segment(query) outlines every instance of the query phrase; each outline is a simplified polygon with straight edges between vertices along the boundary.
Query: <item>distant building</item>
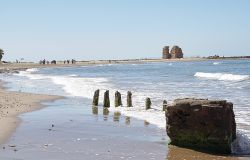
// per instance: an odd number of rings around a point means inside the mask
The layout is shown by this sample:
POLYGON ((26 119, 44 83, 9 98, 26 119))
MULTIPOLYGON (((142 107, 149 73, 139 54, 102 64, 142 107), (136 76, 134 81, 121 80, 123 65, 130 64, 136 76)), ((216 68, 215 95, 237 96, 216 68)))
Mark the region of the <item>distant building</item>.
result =
POLYGON ((173 46, 170 52, 169 51, 169 46, 165 46, 163 49, 162 56, 163 59, 170 59, 174 58, 172 59, 177 58, 183 58, 183 54, 182 49, 178 46, 173 46))

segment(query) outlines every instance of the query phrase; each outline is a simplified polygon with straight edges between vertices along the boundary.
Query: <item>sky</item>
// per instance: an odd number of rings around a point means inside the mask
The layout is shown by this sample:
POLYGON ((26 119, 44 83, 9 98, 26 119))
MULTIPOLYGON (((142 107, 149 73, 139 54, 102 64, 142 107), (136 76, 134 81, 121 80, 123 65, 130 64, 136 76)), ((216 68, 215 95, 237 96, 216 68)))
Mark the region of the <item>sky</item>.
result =
POLYGON ((185 57, 200 56, 205 56, 217 54, 227 56, 250 55, 250 0, 0 0, 0 46, 5 52, 3 60, 14 60, 23 58, 28 61, 36 61, 45 58, 49 60, 55 59, 60 60, 69 59, 86 60, 109 59, 161 58, 162 48, 167 45, 171 47, 176 44, 182 48, 185 57))

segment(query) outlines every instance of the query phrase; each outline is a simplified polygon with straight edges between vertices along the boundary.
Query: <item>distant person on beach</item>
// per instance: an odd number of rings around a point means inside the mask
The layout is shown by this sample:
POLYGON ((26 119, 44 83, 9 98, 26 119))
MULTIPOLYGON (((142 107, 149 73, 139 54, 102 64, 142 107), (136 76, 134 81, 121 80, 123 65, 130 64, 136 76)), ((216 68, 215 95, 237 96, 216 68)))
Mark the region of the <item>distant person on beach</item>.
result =
POLYGON ((56 60, 52 60, 51 63, 52 64, 56 64, 56 60))
POLYGON ((1 61, 4 54, 4 52, 1 48, 0 50, 0 61, 1 61))

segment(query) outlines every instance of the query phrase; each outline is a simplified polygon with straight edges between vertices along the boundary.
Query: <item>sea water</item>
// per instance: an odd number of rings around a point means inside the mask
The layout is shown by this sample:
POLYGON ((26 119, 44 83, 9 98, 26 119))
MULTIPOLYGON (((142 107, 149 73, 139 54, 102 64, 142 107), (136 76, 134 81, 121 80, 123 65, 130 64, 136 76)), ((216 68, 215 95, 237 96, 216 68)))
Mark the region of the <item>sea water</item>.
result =
MULTIPOLYGON (((17 74, 7 75, 2 75, 1 79, 10 82, 11 90, 26 92, 40 93, 92 99, 95 90, 100 89, 100 106, 103 100, 103 94, 105 90, 110 90, 111 106, 110 111, 117 111, 126 116, 133 117, 138 119, 145 120, 151 124, 163 129, 165 128, 165 115, 162 109, 163 100, 167 100, 171 104, 174 99, 190 97, 198 98, 223 99, 230 101, 234 104, 234 109, 237 126, 237 140, 233 145, 233 152, 240 154, 249 154, 250 152, 250 60, 224 60, 216 61, 212 60, 210 61, 176 62, 145 63, 141 64, 109 64, 85 66, 52 68, 30 69, 21 72, 17 74), (123 106, 114 108, 114 95, 115 91, 119 91, 122 95, 123 106), (133 95, 133 108, 126 108, 126 97, 127 91, 131 91, 133 95), (148 96, 152 102, 152 109, 145 111, 145 100, 148 96)), ((89 101, 89 106, 91 106, 91 101, 89 101)))

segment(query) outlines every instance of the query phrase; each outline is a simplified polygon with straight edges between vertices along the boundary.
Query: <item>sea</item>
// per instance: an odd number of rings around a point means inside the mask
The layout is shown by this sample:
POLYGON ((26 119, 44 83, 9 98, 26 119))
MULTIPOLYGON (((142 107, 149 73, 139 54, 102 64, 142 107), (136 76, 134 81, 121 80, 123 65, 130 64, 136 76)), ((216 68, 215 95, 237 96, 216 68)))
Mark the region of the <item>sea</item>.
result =
MULTIPOLYGON (((163 105, 163 100, 166 100, 169 104, 173 103, 174 99, 181 98, 206 98, 214 100, 220 99, 229 101, 234 104, 234 110, 237 127, 237 138, 233 145, 232 153, 237 154, 250 154, 250 59, 242 59, 240 60, 218 60, 196 61, 159 62, 124 64, 115 63, 107 64, 99 64, 86 66, 64 67, 42 68, 34 68, 14 74, 10 74, 0 75, 0 79, 7 82, 9 90, 25 92, 65 96, 69 99, 74 98, 73 103, 77 104, 81 103, 82 99, 87 99, 87 107, 91 108, 92 100, 95 90, 100 89, 100 102, 99 106, 102 106, 103 100, 103 95, 106 90, 109 90, 111 106, 109 112, 118 112, 122 115, 144 121, 164 131, 166 126, 165 114, 162 109, 163 105), (120 92, 122 96, 122 106, 114 108, 114 96, 116 91, 120 92), (130 108, 126 107, 126 98, 128 90, 132 92, 132 99, 133 107, 130 108), (147 97, 151 99, 153 109, 145 110, 145 100, 147 97)), ((66 111, 74 115, 74 109, 66 111)))

